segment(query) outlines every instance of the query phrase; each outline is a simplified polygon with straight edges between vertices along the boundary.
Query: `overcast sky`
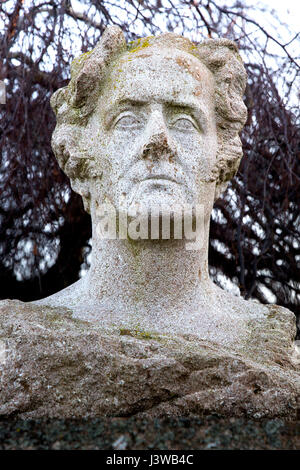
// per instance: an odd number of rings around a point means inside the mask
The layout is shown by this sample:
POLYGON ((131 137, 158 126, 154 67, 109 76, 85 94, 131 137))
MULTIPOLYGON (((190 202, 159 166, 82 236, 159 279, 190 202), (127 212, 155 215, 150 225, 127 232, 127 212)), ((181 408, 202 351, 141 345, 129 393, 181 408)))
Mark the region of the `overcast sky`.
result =
POLYGON ((252 5, 254 6, 262 4, 267 5, 276 12, 278 16, 282 15, 282 20, 288 24, 292 28, 297 32, 299 31, 300 6, 300 0, 266 0, 262 2, 257 0, 243 0, 248 5, 252 5))

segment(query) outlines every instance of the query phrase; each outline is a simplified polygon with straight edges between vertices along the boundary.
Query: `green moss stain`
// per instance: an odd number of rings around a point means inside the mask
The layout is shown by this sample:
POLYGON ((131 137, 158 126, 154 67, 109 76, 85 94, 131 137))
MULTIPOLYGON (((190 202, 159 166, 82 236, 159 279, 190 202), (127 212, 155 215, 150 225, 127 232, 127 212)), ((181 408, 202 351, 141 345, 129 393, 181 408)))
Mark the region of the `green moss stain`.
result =
POLYGON ((71 64, 71 78, 73 78, 73 76, 77 75, 77 74, 84 64, 88 57, 92 54, 93 50, 90 51, 82 54, 81 55, 73 60, 71 64))
POLYGON ((158 339, 158 335, 142 330, 139 328, 131 328, 133 329, 125 328, 120 328, 120 336, 130 336, 135 338, 147 340, 152 339, 158 339))
POLYGON ((153 36, 147 36, 149 37, 139 38, 138 40, 128 43, 128 52, 133 53, 137 52, 154 44, 153 43, 152 39, 155 37, 153 36))

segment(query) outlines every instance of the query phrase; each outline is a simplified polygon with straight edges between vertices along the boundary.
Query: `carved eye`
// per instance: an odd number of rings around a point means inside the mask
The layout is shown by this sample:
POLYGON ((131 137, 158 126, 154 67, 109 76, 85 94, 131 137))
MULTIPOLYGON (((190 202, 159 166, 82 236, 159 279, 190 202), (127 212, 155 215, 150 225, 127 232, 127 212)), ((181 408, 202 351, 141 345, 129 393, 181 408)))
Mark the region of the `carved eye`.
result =
POLYGON ((116 128, 123 129, 137 128, 141 126, 141 124, 140 120, 136 117, 132 115, 123 115, 116 121, 115 126, 116 128))
POLYGON ((172 123, 172 127, 180 131, 192 131, 196 129, 196 127, 194 123, 189 119, 185 118, 180 118, 178 119, 172 123))

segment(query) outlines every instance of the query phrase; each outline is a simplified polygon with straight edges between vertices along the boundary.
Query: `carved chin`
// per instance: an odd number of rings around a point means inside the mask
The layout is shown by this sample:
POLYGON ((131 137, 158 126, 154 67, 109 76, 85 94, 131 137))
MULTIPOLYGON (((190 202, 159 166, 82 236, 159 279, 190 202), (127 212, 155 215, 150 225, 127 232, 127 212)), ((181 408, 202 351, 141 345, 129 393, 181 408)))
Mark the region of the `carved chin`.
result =
POLYGON ((175 204, 187 204, 192 203, 193 199, 182 185, 172 181, 161 179, 156 179, 150 180, 150 179, 140 183, 138 186, 131 191, 127 198, 127 206, 129 207, 138 204, 149 206, 158 206, 166 204, 171 206, 175 204))

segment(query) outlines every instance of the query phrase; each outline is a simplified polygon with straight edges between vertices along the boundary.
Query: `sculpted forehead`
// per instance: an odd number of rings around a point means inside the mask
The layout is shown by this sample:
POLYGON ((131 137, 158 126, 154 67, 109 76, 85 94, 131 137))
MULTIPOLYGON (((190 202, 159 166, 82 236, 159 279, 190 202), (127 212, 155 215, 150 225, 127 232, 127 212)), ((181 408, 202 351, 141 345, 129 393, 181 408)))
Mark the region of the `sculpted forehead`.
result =
POLYGON ((200 60, 190 54, 183 51, 151 47, 147 50, 134 53, 127 53, 118 60, 112 67, 107 77, 102 95, 106 98, 101 103, 108 106, 125 99, 149 101, 154 100, 164 102, 178 101, 188 105, 196 105, 200 102, 209 111, 213 108, 214 78, 212 74, 200 60))

